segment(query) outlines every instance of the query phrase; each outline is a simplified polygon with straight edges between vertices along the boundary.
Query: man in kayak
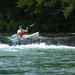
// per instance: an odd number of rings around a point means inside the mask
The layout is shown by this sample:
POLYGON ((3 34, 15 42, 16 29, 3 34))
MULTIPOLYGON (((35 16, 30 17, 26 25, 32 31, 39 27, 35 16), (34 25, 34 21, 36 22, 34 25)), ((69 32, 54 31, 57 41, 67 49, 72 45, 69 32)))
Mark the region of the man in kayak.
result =
POLYGON ((25 28, 27 29, 23 29, 22 26, 19 26, 19 29, 17 31, 17 35, 18 37, 22 37, 24 34, 25 36, 28 31, 28 27, 25 28))

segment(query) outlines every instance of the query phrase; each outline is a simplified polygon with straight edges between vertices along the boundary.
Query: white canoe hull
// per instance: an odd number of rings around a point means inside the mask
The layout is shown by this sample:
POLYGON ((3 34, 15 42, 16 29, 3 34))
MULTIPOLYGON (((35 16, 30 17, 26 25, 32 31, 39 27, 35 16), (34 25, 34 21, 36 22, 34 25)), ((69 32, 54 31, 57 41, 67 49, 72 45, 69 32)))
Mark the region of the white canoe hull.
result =
POLYGON ((39 32, 34 33, 29 35, 23 35, 23 37, 21 38, 25 39, 36 40, 39 38, 39 32))
POLYGON ((9 41, 10 39, 9 44, 11 45, 15 45, 20 44, 18 45, 22 44, 26 44, 30 43, 39 39, 39 32, 37 32, 29 35, 25 35, 22 37, 14 37, 16 38, 8 37, 9 41))
POLYGON ((32 40, 37 40, 39 37, 39 32, 34 33, 29 35, 23 35, 23 37, 19 38, 20 37, 16 37, 14 38, 10 37, 8 38, 12 41, 15 41, 27 39, 32 40))

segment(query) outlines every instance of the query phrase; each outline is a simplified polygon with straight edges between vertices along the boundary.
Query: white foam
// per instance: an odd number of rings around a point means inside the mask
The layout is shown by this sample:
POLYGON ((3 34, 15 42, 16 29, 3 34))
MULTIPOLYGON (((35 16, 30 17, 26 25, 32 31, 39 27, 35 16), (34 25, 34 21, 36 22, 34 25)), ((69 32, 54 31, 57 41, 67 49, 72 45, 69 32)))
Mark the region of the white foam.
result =
POLYGON ((47 45, 44 43, 40 43, 42 44, 38 44, 26 45, 23 47, 30 48, 37 48, 50 49, 75 49, 75 47, 74 46, 70 46, 58 45, 47 45))
POLYGON ((24 49, 28 48, 26 49, 31 48, 41 48, 48 49, 46 48, 56 49, 60 49, 64 48, 69 49, 75 49, 75 46, 71 47, 73 46, 69 46, 57 45, 46 45, 45 43, 41 43, 39 44, 32 44, 22 45, 10 46, 6 44, 0 44, 0 49, 18 49, 16 48, 20 49, 24 49))
POLYGON ((0 51, 8 51, 12 52, 26 50, 24 51, 28 50, 26 51, 33 49, 34 50, 39 49, 43 50, 44 49, 51 49, 64 50, 74 50, 75 52, 75 47, 70 46, 66 46, 60 45, 61 46, 53 45, 46 45, 45 43, 42 43, 38 44, 32 44, 22 45, 10 46, 6 44, 0 44, 0 51))

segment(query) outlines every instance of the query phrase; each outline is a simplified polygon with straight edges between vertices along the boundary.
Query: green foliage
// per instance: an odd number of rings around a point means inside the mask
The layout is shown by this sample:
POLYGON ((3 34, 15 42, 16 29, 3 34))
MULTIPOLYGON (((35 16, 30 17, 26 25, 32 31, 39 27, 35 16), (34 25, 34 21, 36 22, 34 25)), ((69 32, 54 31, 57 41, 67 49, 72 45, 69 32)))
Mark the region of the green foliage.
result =
POLYGON ((64 8, 64 15, 67 19, 68 15, 69 17, 70 15, 73 10, 73 5, 72 4, 70 5, 69 6, 64 8))
POLYGON ((64 4, 64 15, 66 19, 68 16, 70 16, 74 9, 75 3, 75 1, 73 0, 63 0, 64 4))
POLYGON ((74 21, 75 17, 74 13, 75 11, 75 0, 0 0, 0 31, 3 32, 16 32, 17 28, 18 25, 21 24, 25 24, 23 25, 28 26, 33 23, 37 21, 38 21, 38 24, 39 26, 32 28, 35 29, 30 31, 34 31, 39 30, 42 32, 42 31, 45 32, 43 31, 48 32, 71 32, 69 31, 73 32, 75 31, 74 28, 75 28, 74 23, 75 25, 74 21))
POLYGON ((30 6, 28 7, 32 6, 33 2, 33 0, 18 0, 17 4, 19 4, 16 6, 21 8, 25 6, 30 6))

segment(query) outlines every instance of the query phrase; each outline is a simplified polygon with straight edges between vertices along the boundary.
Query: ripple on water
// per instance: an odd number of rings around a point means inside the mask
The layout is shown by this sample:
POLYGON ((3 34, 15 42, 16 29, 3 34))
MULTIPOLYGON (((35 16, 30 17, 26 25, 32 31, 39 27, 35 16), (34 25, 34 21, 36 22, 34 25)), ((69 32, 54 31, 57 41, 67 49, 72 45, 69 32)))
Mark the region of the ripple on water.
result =
POLYGON ((33 45, 35 44, 27 45, 23 45, 11 46, 3 44, 0 45, 0 74, 3 75, 20 75, 18 74, 23 75, 70 75, 75 74, 75 47, 67 46, 62 46, 50 45, 46 45, 43 43, 39 44, 37 44, 33 45))

